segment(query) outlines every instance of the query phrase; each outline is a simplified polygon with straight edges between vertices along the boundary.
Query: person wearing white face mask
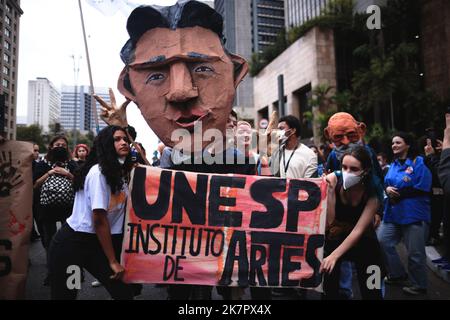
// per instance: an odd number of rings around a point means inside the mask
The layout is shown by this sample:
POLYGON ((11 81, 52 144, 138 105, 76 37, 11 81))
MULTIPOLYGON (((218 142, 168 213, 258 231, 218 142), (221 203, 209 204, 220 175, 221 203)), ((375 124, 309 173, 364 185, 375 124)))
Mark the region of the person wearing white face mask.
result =
MULTIPOLYGON (((314 178, 318 176, 318 159, 316 154, 308 147, 300 142, 301 130, 301 125, 299 119, 294 116, 290 115, 279 118, 278 124, 278 132, 277 136, 279 145, 279 149, 272 153, 270 160, 270 169, 273 175, 283 178, 295 179, 314 178)), ((303 298, 306 293, 306 289, 296 293, 294 289, 283 288, 279 289, 277 288, 272 290, 273 295, 280 296, 292 296, 299 295, 303 298)))
POLYGON ((280 148, 272 154, 270 161, 271 170, 273 175, 285 178, 295 178, 299 179, 317 177, 318 160, 316 154, 309 148, 300 142, 301 128, 300 121, 295 117, 290 115, 279 118, 278 131, 278 136, 280 148))
POLYGON ((363 147, 357 147, 344 154, 342 161, 342 171, 336 171, 326 177, 328 184, 327 222, 324 258, 320 270, 325 273, 324 282, 324 299, 339 299, 339 284, 342 260, 354 262, 358 275, 358 280, 362 299, 382 299, 381 284, 381 273, 379 281, 380 286, 370 289, 367 285, 368 278, 373 274, 367 272, 369 266, 377 266, 382 273, 383 268, 381 247, 378 242, 372 221, 381 204, 383 196, 381 180, 374 174, 370 153, 363 147))

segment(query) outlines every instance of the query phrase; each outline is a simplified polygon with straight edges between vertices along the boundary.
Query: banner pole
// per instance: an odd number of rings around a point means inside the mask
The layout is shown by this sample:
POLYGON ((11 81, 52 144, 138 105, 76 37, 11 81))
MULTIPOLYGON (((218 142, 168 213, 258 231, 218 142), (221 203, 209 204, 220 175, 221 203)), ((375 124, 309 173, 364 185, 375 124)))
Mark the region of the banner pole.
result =
POLYGON ((98 134, 99 130, 99 123, 97 110, 96 106, 96 102, 93 96, 95 94, 93 82, 92 72, 91 68, 89 52, 85 28, 84 17, 82 7, 81 0, 78 0, 79 7, 82 26, 83 35, 85 47, 88 69, 90 84, 91 105, 92 115, 94 119, 96 128, 96 134, 98 134))

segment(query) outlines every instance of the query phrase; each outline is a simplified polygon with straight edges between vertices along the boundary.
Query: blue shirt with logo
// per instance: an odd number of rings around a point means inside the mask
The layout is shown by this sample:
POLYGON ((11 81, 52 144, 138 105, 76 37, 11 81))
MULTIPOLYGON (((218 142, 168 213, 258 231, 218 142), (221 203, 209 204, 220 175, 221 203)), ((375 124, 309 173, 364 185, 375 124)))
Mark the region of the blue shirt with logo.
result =
MULTIPOLYGON (((430 171, 426 166, 423 157, 418 156, 414 161, 408 158, 403 163, 397 159, 391 165, 384 179, 385 188, 389 186, 396 187, 401 193, 401 189, 410 188, 426 192, 431 192, 432 176, 430 171)), ((430 222, 430 195, 420 195, 418 196, 401 198, 398 202, 394 203, 385 198, 384 215, 384 222, 400 224, 409 224, 423 221, 430 222)))

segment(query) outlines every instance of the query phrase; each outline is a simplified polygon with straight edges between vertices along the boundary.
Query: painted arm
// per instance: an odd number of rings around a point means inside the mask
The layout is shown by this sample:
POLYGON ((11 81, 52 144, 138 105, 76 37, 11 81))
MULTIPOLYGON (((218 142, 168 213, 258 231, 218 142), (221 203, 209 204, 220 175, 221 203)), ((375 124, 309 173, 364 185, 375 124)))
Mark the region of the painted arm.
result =
POLYGON ((102 248, 109 262, 111 268, 114 274, 109 278, 118 280, 121 279, 125 271, 124 266, 120 265, 116 258, 112 242, 110 227, 109 222, 107 218, 107 212, 102 209, 93 209, 93 217, 94 227, 98 238, 102 248))

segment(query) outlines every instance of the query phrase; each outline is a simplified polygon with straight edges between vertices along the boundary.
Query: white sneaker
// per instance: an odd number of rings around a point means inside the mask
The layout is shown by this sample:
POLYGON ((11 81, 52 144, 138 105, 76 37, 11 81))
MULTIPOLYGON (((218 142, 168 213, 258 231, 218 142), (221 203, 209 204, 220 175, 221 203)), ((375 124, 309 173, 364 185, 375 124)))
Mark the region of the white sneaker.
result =
POLYGON ((92 282, 91 285, 93 287, 100 287, 102 284, 97 280, 96 280, 92 282))

